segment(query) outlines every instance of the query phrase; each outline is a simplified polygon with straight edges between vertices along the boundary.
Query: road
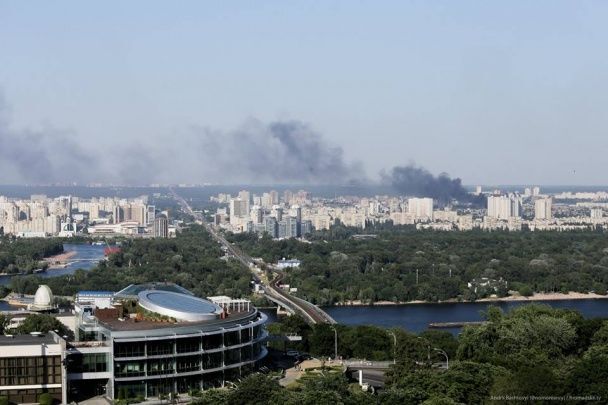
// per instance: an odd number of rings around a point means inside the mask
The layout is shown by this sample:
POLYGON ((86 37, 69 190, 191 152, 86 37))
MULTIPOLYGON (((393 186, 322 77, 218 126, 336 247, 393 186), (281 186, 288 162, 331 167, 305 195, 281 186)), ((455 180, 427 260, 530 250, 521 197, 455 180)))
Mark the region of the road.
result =
POLYGON ((172 189, 170 189, 173 196, 180 206, 183 211, 193 216, 197 222, 201 224, 233 257, 239 261, 252 272, 252 276, 256 283, 259 283, 262 289, 268 298, 293 313, 299 314, 308 322, 312 324, 324 323, 335 324, 335 320, 332 318, 320 308, 309 302, 289 294, 279 287, 285 275, 281 272, 275 272, 275 277, 268 283, 257 275, 254 269, 253 260, 236 246, 229 242, 207 222, 202 214, 194 212, 188 203, 172 189))

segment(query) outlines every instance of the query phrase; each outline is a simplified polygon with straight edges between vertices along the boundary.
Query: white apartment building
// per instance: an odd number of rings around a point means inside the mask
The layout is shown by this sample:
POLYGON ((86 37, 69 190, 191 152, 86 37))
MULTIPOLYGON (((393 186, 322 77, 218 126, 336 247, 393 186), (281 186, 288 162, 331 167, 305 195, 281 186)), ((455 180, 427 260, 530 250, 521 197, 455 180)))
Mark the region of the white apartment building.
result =
POLYGON ((487 216, 491 218, 505 220, 512 218, 516 218, 520 217, 521 198, 515 194, 510 194, 508 195, 492 195, 488 196, 487 205, 487 216))
POLYGON ((601 219, 603 216, 603 212, 602 208, 591 208, 590 213, 590 218, 595 219, 601 219))
POLYGON ((535 220, 548 220, 552 219, 552 198, 540 198, 535 201, 535 220))
POLYGON ((414 216, 416 220, 433 220, 433 198, 408 198, 408 213, 414 216))

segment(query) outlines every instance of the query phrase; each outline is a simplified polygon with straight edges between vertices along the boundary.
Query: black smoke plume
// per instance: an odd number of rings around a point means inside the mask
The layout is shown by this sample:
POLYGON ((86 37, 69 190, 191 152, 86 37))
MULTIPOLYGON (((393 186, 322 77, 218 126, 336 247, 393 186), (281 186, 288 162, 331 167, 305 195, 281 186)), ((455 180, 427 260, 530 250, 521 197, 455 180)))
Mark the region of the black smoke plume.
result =
POLYGON ((394 167, 389 174, 382 174, 383 181, 389 184, 402 195, 421 197, 430 197, 444 204, 449 202, 454 199, 461 201, 470 201, 470 195, 462 185, 460 177, 452 179, 447 173, 441 173, 437 177, 424 168, 410 164, 412 165, 394 167))
POLYGON ((343 184, 360 182, 364 176, 361 164, 345 162, 342 148, 328 144, 321 135, 302 122, 293 120, 264 123, 257 120, 250 120, 237 129, 227 132, 221 132, 198 128, 193 131, 199 147, 195 149, 198 153, 200 161, 206 167, 201 167, 201 173, 214 182, 225 183, 255 183, 330 184, 343 184))

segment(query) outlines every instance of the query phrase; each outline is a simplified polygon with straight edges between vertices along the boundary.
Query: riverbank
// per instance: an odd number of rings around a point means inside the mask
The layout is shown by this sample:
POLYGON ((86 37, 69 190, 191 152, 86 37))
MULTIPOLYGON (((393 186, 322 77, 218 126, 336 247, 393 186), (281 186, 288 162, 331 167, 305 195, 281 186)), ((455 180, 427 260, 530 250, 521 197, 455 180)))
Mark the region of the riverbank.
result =
POLYGON ((73 258, 77 255, 76 251, 72 250, 72 251, 63 252, 63 253, 44 258, 43 260, 49 264, 49 269, 58 268, 62 268, 66 266, 68 261, 73 258))
POLYGON ((524 302, 547 301, 579 300, 598 299, 608 299, 608 295, 602 295, 594 293, 587 293, 572 292, 568 293, 536 293, 532 296, 526 297, 519 295, 512 295, 505 297, 488 297, 473 301, 459 300, 455 298, 437 302, 420 300, 407 301, 403 302, 399 301, 389 301, 365 302, 358 300, 352 300, 334 304, 333 306, 367 306, 371 305, 376 306, 408 305, 427 304, 466 303, 511 302, 524 302))
POLYGON ((599 299, 608 299, 608 295, 602 295, 594 293, 588 293, 571 292, 567 293, 536 293, 532 296, 528 297, 520 296, 496 297, 484 298, 474 302, 508 302, 547 301, 576 300, 599 299))

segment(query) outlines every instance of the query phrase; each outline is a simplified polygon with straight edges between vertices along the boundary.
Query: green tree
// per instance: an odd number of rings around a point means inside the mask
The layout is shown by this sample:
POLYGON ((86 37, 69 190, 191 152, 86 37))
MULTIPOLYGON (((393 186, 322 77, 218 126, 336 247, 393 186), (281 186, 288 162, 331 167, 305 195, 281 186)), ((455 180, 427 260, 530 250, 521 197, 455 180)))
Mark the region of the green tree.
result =
POLYGON ((228 404, 232 394, 230 390, 222 388, 220 389, 210 389, 203 391, 199 398, 193 401, 193 404, 202 405, 228 404))
POLYGON ((237 405, 250 405, 269 402, 275 392, 281 389, 280 385, 274 380, 262 374, 253 374, 246 377, 238 384, 236 389, 232 391, 227 403, 237 405))
POLYGON ((8 317, 5 315, 4 314, 0 314, 0 334, 4 334, 6 326, 8 325, 9 321, 8 317))
POLYGON ((45 314, 33 314, 27 316, 22 324, 18 327, 17 332, 21 334, 27 334, 33 332, 38 332, 47 333, 51 331, 56 331, 61 336, 68 336, 68 338, 73 339, 73 332, 69 329, 53 316, 45 314))

